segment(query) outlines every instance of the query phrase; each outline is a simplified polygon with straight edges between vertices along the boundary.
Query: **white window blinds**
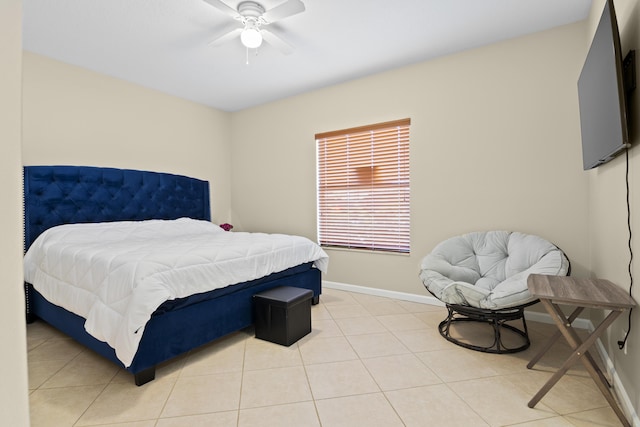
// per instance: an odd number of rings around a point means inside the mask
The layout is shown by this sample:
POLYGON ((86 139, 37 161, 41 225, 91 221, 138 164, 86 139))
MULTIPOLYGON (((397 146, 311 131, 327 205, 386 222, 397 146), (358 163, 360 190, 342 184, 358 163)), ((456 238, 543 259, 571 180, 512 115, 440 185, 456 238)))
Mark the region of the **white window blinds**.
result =
POLYGON ((338 247, 410 253, 410 195, 409 140, 410 118, 344 130, 316 134, 318 165, 318 200, 319 222, 318 227, 320 244, 327 247, 338 247))

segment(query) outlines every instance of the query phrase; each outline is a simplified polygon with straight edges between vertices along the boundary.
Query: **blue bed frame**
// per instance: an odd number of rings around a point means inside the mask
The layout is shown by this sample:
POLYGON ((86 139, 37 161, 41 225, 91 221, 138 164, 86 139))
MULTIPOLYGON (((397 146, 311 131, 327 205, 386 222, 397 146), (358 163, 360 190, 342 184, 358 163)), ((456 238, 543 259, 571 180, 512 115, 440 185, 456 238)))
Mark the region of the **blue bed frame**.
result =
MULTIPOLYGON (((24 174, 25 252, 41 232, 60 224, 134 220, 192 218, 210 221, 209 182, 189 177, 156 172, 82 166, 25 166, 24 174)), ((147 324, 137 352, 131 365, 125 368, 109 345, 96 339, 84 330, 85 319, 49 302, 29 284, 25 283, 27 322, 40 318, 133 374, 138 386, 155 379, 156 365, 228 334, 250 326, 253 322, 252 295, 277 286, 294 286, 312 290, 314 294, 313 302, 318 303, 321 290, 321 273, 309 263, 259 280, 233 286, 201 298, 198 302, 182 305, 176 309, 163 310, 155 313, 147 324)))

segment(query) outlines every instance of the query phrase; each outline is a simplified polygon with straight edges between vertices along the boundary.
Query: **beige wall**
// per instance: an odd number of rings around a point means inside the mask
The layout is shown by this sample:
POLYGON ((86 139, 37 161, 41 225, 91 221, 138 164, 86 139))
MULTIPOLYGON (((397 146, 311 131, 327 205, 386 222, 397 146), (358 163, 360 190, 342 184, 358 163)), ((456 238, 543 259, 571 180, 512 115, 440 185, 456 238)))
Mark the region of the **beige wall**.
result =
POLYGON ((22 217, 20 136, 21 118, 21 53, 22 49, 21 30, 21 0, 0 1, 0 26, 2 33, 0 40, 0 138, 0 181, 2 185, 0 195, 2 202, 0 206, 0 268, 2 274, 2 306, 0 310, 0 341, 2 345, 2 356, 0 366, 0 416, 2 425, 21 427, 29 425, 26 344, 25 313, 22 268, 22 217))
POLYGON ((447 237, 475 230, 506 229, 538 234, 555 242, 569 254, 576 274, 585 274, 588 269, 587 232, 587 176, 582 173, 576 84, 580 60, 585 50, 583 24, 577 24, 400 69, 235 113, 232 117, 232 201, 234 222, 245 231, 295 232, 316 239, 315 158, 315 133, 407 117, 411 118, 412 251, 410 256, 331 250, 327 280, 422 295, 428 295, 417 277, 421 258, 437 243, 447 237))
MULTIPOLYGON (((626 167, 626 160, 623 154, 611 162, 587 173, 589 180, 589 210, 590 260, 593 276, 610 280, 628 291, 630 283, 628 267, 630 258, 628 242, 625 175, 626 167)), ((622 339, 624 332, 628 330, 627 315, 621 316, 602 340, 612 360, 616 374, 620 379, 636 412, 640 406, 640 370, 638 366, 640 351, 640 320, 637 309, 633 314, 630 335, 627 342, 626 352, 618 350, 617 341, 622 339)), ((633 103, 631 120, 632 126, 631 138, 633 147, 629 151, 629 170, 631 214, 631 225, 634 236, 632 240, 632 247, 635 254, 632 269, 634 281, 638 280, 640 261, 637 256, 640 252, 640 244, 637 237, 639 228, 640 190, 638 176, 640 165, 640 154, 638 146, 640 142, 640 99, 637 88, 632 98, 633 103)), ((616 0, 615 5, 621 36, 623 56, 631 49, 635 49, 637 58, 640 51, 640 2, 636 0, 616 0)), ((589 44, 605 0, 595 0, 589 22, 589 30, 584 44, 589 44)), ((636 301, 640 301, 640 291, 636 285, 631 293, 636 301)), ((603 316, 599 311, 592 314, 596 322, 603 316)))
POLYGON ((230 114, 170 96, 116 79, 30 53, 25 52, 23 71, 23 109, 24 113, 23 138, 23 160, 25 165, 48 164, 66 164, 116 167, 160 171, 191 176, 210 181, 213 220, 221 223, 230 221, 230 114))

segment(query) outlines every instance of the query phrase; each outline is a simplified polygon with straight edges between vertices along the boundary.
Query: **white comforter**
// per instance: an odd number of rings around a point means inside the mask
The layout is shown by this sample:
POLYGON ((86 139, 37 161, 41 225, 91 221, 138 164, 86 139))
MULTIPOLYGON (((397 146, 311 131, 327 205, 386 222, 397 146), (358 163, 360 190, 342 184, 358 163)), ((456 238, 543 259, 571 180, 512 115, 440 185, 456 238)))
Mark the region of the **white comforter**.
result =
POLYGON ((259 278, 312 260, 320 271, 326 271, 329 257, 318 245, 303 237, 276 234, 225 232, 218 226, 209 222, 184 218, 173 221, 155 220, 150 221, 63 225, 49 229, 36 239, 25 256, 25 281, 32 284, 47 300, 85 318, 85 330, 96 338, 108 343, 125 366, 130 365, 136 352, 146 323, 152 314, 164 301, 187 296, 259 278))

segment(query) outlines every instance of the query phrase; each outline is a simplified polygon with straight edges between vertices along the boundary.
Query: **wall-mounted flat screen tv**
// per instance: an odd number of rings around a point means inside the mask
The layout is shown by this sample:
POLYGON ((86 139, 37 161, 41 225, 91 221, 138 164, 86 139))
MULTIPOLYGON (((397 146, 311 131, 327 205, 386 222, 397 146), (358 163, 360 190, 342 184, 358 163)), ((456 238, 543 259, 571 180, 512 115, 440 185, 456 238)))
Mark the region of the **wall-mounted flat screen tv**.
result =
POLYGON ((583 161, 584 170, 592 169, 611 160, 628 146, 629 140, 623 71, 623 63, 618 26, 614 9, 613 0, 607 0, 594 36, 578 81, 578 88, 580 115, 583 161))

